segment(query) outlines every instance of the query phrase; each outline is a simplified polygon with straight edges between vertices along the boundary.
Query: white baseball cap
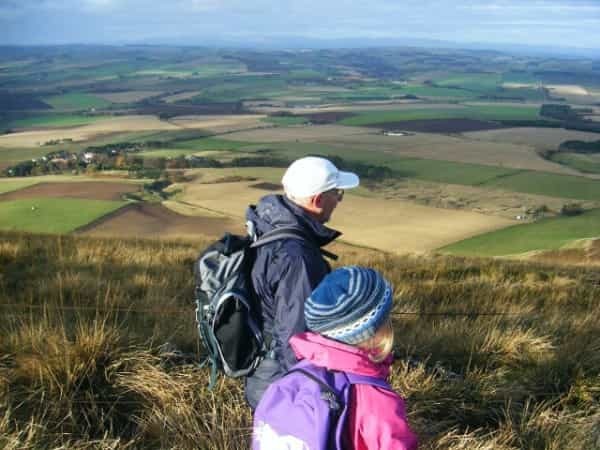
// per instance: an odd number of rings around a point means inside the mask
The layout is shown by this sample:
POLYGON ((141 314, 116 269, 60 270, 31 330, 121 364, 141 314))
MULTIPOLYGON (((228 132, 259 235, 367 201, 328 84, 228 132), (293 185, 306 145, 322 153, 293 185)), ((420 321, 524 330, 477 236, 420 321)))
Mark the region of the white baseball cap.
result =
POLYGON ((359 177, 354 173, 341 171, 337 169, 335 165, 325 158, 308 156, 294 161, 287 169, 282 179, 283 188, 287 194, 297 198, 306 198, 335 188, 342 189, 356 188, 359 184, 359 177))

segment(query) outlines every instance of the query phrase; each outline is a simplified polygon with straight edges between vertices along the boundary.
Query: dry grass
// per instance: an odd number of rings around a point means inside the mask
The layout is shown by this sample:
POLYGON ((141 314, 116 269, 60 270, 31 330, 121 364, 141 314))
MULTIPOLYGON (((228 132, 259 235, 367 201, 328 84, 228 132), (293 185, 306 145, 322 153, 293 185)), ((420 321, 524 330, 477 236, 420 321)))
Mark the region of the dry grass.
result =
MULTIPOLYGON (((248 449, 251 415, 243 400, 241 383, 221 378, 214 391, 207 390, 208 372, 194 364, 200 358, 193 315, 191 265, 197 252, 207 241, 145 241, 0 233, 0 447, 10 449, 193 449, 248 449)), ((466 450, 478 449, 587 450, 600 446, 600 336, 597 269, 445 257, 399 257, 336 245, 342 264, 365 264, 383 272, 396 287, 393 315, 397 337, 391 384, 406 397, 410 423, 420 436, 423 449, 466 450)))
POLYGON ((545 262, 558 261, 562 264, 578 265, 587 267, 594 266, 600 266, 600 239, 584 239, 574 241, 560 249, 556 250, 540 251, 531 252, 521 255, 516 255, 515 258, 545 262))

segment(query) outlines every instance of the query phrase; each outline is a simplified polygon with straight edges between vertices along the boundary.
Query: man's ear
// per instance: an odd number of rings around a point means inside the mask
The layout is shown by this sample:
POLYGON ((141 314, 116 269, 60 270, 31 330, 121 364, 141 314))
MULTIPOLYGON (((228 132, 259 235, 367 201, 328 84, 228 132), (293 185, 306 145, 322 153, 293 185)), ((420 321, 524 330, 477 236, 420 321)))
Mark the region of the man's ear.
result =
POLYGON ((311 202, 314 207, 321 209, 323 206, 323 194, 321 193, 315 194, 312 198, 311 202))

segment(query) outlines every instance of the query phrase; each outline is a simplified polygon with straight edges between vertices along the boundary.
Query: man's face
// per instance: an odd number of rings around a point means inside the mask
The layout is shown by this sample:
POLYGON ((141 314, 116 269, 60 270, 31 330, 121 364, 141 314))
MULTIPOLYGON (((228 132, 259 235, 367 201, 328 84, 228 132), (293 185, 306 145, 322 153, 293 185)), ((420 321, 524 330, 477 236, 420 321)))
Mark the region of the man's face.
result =
POLYGON ((320 220, 323 224, 329 221, 334 210, 337 207, 338 203, 342 201, 344 193, 342 189, 335 188, 321 193, 321 203, 320 207, 322 208, 320 220))

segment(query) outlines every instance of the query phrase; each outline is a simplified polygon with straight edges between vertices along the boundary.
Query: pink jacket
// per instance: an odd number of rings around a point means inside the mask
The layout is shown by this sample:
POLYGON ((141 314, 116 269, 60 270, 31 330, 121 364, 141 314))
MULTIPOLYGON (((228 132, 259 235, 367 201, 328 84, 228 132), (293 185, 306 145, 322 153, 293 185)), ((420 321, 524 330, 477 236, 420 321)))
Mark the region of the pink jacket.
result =
MULTIPOLYGON (((354 385, 350 395, 349 411, 346 437, 351 443, 353 450, 412 450, 418 447, 417 437, 411 430, 407 421, 403 399, 394 392, 369 385, 354 385)), ((356 347, 338 342, 310 332, 294 335, 290 340, 290 344, 298 359, 307 359, 315 364, 329 369, 383 378, 388 378, 392 357, 380 364, 372 363, 366 352, 356 347)))

